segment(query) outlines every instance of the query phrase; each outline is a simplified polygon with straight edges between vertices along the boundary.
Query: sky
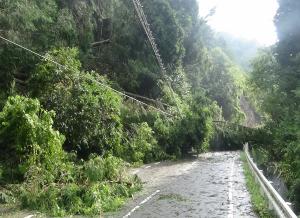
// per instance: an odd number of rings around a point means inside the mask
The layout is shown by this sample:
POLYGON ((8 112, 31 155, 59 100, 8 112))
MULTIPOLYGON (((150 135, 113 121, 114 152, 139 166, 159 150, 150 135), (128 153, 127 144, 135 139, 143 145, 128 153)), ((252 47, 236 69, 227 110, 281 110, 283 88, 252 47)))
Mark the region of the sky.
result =
POLYGON ((198 0, 199 2, 200 15, 203 16, 207 15, 212 8, 216 7, 216 12, 214 16, 209 18, 208 24, 214 29, 219 32, 225 32, 230 34, 236 37, 243 38, 249 40, 256 40, 259 44, 267 46, 274 44, 277 40, 276 30, 273 23, 273 19, 275 15, 278 8, 277 0, 198 0))

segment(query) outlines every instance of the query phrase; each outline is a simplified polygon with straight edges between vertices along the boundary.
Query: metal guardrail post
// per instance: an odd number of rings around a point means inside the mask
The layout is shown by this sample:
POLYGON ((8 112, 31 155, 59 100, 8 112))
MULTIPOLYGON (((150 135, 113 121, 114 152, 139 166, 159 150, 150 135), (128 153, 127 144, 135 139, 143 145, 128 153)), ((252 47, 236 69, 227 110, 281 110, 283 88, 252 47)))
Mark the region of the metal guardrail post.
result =
POLYGON ((269 202, 269 207, 273 209, 274 212, 278 217, 283 218, 297 218, 297 216, 292 210, 289 206, 288 203, 283 200, 283 199, 266 178, 263 174, 264 173, 260 170, 258 168, 252 159, 249 153, 249 149, 248 144, 247 142, 244 146, 244 151, 246 155, 246 158, 252 173, 255 177, 256 182, 260 185, 261 190, 263 193, 267 198, 269 202))

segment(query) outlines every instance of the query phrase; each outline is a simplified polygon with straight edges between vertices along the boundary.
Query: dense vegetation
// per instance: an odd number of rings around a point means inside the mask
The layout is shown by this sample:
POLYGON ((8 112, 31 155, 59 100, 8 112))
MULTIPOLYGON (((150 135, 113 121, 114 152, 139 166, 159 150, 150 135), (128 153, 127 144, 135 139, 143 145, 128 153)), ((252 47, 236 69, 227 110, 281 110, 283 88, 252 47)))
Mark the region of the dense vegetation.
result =
POLYGON ((257 94, 257 104, 260 110, 264 115, 265 123, 264 127, 258 130, 252 140, 261 153, 265 155, 264 164, 273 166, 277 173, 283 177, 287 184, 289 189, 290 198, 294 204, 296 210, 300 211, 300 75, 299 71, 300 61, 300 32, 298 19, 300 12, 300 2, 296 0, 281 0, 279 9, 275 18, 275 24, 277 28, 279 42, 275 45, 269 48, 262 50, 259 55, 253 62, 253 68, 251 76, 251 82, 253 89, 257 94))
POLYGON ((253 175, 251 170, 248 164, 245 153, 241 153, 241 159, 243 162, 243 169, 246 181, 247 188, 249 191, 251 195, 251 201, 253 206, 253 210, 258 214, 260 218, 271 218, 275 216, 269 209, 268 201, 266 197, 262 194, 260 188, 257 184, 257 182, 255 176, 253 175))
POLYGON ((240 108, 240 98, 245 95, 245 77, 240 68, 232 60, 225 47, 220 46, 219 39, 202 18, 198 17, 198 5, 196 0, 160 0, 142 1, 163 59, 167 68, 167 75, 163 77, 155 60, 153 53, 138 19, 131 1, 117 0, 77 0, 73 1, 53 0, 38 1, 4 0, 0 2, 0 32, 2 36, 44 55, 47 59, 42 59, 10 43, 0 40, 0 184, 1 202, 19 201, 23 207, 40 210, 53 215, 62 216, 68 214, 97 214, 117 208, 134 192, 141 188, 137 178, 126 175, 127 163, 139 164, 157 160, 178 158, 192 151, 200 152, 209 149, 212 141, 222 147, 225 142, 231 150, 242 145, 238 142, 231 142, 237 131, 225 129, 213 121, 227 121, 233 123, 243 123, 244 115, 240 108), (144 97, 139 99, 169 113, 167 115, 125 97, 112 89, 144 97))

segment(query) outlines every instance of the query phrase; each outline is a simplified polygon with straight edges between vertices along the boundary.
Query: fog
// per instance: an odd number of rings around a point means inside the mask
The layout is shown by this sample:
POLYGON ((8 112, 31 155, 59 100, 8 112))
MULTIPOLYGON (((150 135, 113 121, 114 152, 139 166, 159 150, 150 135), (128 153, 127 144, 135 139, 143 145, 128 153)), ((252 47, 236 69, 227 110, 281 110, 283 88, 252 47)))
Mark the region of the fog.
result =
POLYGON ((217 31, 221 32, 225 32, 234 35, 234 36, 250 40, 256 40, 259 44, 264 45, 270 45, 274 44, 277 40, 277 36, 276 31, 273 20, 275 15, 278 8, 277 0, 242 0, 198 0, 199 2, 200 16, 206 16, 212 8, 216 8, 215 14, 209 18, 208 22, 211 27, 217 31))

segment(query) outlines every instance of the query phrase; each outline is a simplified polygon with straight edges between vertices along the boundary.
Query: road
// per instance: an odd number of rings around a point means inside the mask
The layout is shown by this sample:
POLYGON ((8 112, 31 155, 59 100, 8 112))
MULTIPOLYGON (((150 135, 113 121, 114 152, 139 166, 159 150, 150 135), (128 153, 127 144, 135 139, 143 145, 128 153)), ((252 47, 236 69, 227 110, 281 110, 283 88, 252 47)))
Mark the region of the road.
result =
POLYGON ((119 212, 108 214, 104 217, 122 217, 143 218, 149 217, 153 218, 184 217, 207 217, 212 218, 223 217, 233 218, 247 217, 251 218, 256 216, 252 210, 249 193, 246 188, 240 156, 240 152, 219 152, 215 153, 208 153, 200 155, 198 158, 177 162, 167 162, 159 163, 143 166, 142 168, 134 169, 132 173, 136 174, 141 178, 144 183, 144 190, 136 196, 125 205, 119 212))

